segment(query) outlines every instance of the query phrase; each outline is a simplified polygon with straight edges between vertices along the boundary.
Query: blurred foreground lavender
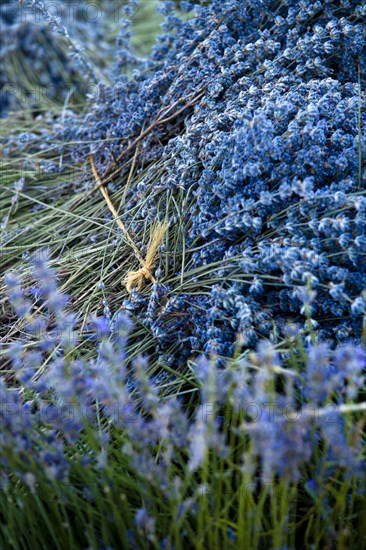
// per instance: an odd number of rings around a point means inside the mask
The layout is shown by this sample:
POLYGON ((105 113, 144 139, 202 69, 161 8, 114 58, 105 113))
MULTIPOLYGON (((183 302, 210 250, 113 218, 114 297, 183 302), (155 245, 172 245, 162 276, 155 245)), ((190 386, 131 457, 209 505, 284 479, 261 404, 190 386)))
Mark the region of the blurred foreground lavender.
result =
POLYGON ((223 369, 203 356, 197 360, 195 369, 200 395, 193 410, 186 410, 180 397, 165 398, 154 379, 149 376, 147 357, 135 358, 129 368, 126 352, 127 338, 133 327, 130 319, 118 312, 109 325, 104 318, 91 318, 82 336, 75 328, 77 314, 64 310, 70 298, 58 291, 56 274, 47 266, 47 255, 38 255, 33 258, 31 275, 35 282, 34 286, 23 289, 18 275, 11 273, 6 277, 9 298, 15 310, 25 321, 22 338, 18 338, 7 348, 15 379, 11 390, 1 381, 2 427, 0 451, 3 482, 11 472, 28 482, 36 465, 52 480, 67 480, 74 460, 108 463, 107 445, 112 445, 113 428, 125 431, 132 446, 120 450, 128 454, 136 470, 150 482, 171 491, 176 490, 176 480, 171 478, 173 463, 184 455, 191 472, 202 466, 208 452, 216 453, 225 461, 233 451, 229 444, 232 431, 245 442, 240 459, 244 472, 251 476, 259 469, 261 481, 267 481, 278 475, 290 480, 300 479, 302 469, 323 445, 323 451, 318 459, 330 476, 339 469, 347 476, 362 476, 364 472, 362 435, 362 424, 350 425, 343 413, 352 404, 356 404, 365 383, 365 352, 364 348, 345 345, 333 349, 326 343, 308 346, 302 353, 292 344, 288 353, 278 354, 269 342, 263 341, 249 358, 227 363, 223 369), (95 358, 87 361, 78 352, 78 342, 82 337, 96 342, 95 358), (80 456, 77 449, 91 429, 100 451, 85 452, 80 456), (230 408, 234 417, 228 425, 224 413, 230 408))

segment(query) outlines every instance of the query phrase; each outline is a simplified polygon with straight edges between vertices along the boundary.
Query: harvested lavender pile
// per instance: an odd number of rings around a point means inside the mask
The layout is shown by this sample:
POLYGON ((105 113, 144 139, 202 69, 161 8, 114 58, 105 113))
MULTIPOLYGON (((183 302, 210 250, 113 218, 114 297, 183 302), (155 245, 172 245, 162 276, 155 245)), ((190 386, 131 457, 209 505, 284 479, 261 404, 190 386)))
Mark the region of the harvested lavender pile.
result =
POLYGON ((27 26, 5 14, 9 35, 0 45, 5 64, 4 83, 19 63, 35 62, 45 89, 55 85, 62 98, 34 101, 28 84, 23 98, 1 94, 4 111, 0 173, 0 375, 0 548, 166 549, 247 549, 365 548, 366 325, 366 4, 351 0, 246 0, 158 3, 165 18, 155 44, 148 55, 148 36, 156 35, 156 21, 149 18, 152 3, 123 2, 122 18, 108 31, 109 19, 94 29, 77 18, 67 30, 62 15, 71 2, 60 2, 61 20, 40 1, 25 2, 44 22, 27 26), (32 44, 21 53, 23 40, 32 44), (43 39, 52 47, 38 48, 43 39))
MULTIPOLYGON (((99 81, 108 82, 107 70, 113 59, 120 20, 127 10, 131 17, 135 16, 137 11, 135 6, 110 0, 96 1, 60 0, 56 2, 32 0, 2 0, 0 8, 0 23, 1 27, 0 46, 0 116, 4 117, 18 109, 28 109, 35 115, 58 106, 71 103, 75 110, 84 105, 86 96, 99 81)), ((154 1, 134 18, 135 27, 139 24, 141 17, 149 16, 154 8, 154 1)), ((147 29, 145 40, 149 46, 152 40, 151 30, 147 29)))
MULTIPOLYGON (((8 116, 9 111, 18 110, 28 102, 31 109, 36 112, 53 102, 64 102, 70 89, 75 88, 75 96, 80 100, 82 93, 82 75, 79 71, 79 65, 83 65, 81 58, 74 55, 74 60, 69 54, 69 46, 72 40, 62 23, 59 15, 49 18, 53 30, 61 34, 56 36, 42 18, 41 13, 33 10, 31 2, 19 3, 12 0, 5 0, 1 5, 0 18, 2 31, 0 42, 0 56, 1 66, 0 77, 1 101, 0 105, 2 117, 8 116)), ((80 37, 81 27, 86 28, 90 31, 92 27, 86 25, 79 13, 74 8, 73 15, 75 22, 80 19, 78 28, 80 37)), ((54 4, 60 15, 67 16, 69 4, 67 1, 54 4)), ((92 38, 87 36, 85 41, 90 44, 92 38)))
MULTIPOLYGON (((135 75, 131 81, 121 74, 113 87, 101 87, 82 119, 71 117, 63 124, 63 141, 93 141, 92 147, 78 145, 70 154, 77 161, 84 161, 90 152, 94 153, 99 171, 107 173, 114 159, 128 160, 138 148, 138 160, 146 169, 138 184, 129 187, 121 216, 129 224, 129 212, 138 209, 138 220, 130 225, 132 236, 142 221, 166 217, 167 202, 174 199, 179 203, 170 223, 181 226, 184 240, 184 260, 178 270, 173 250, 169 250, 169 276, 180 284, 158 284, 144 296, 133 294, 124 307, 135 312, 155 336, 158 348, 164 350, 178 338, 183 359, 198 350, 231 356, 238 333, 243 346, 253 346, 261 338, 281 334, 289 319, 301 327, 310 322, 317 335, 338 341, 359 340, 365 304, 366 203, 365 192, 365 105, 366 13, 364 4, 350 1, 302 2, 215 2, 204 8, 194 6, 195 16, 185 23, 173 15, 173 3, 166 2, 165 33, 146 62, 135 59, 135 75)), ((163 357, 167 362, 177 359, 173 355, 163 357)), ((89 173, 84 184, 91 184, 89 173)))

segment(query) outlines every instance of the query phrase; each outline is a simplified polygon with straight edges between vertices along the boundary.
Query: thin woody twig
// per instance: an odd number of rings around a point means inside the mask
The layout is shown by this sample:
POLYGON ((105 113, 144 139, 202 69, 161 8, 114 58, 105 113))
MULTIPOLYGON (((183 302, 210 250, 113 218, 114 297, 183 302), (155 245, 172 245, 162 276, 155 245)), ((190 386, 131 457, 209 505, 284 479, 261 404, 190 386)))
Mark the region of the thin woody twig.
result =
MULTIPOLYGON (((201 88, 199 93, 194 98, 194 102, 193 100, 187 103, 180 109, 171 115, 162 119, 157 119, 153 122, 144 130, 140 133, 141 134, 123 150, 118 157, 114 158, 114 162, 107 166, 100 178, 102 183, 98 183, 90 192, 92 193, 101 186, 106 184, 113 180, 117 175, 118 177, 120 168, 115 168, 122 159, 126 155, 134 149, 144 137, 156 127, 169 122, 178 116, 202 97, 206 86, 201 88)), ((166 114, 171 110, 172 106, 167 109, 166 114)), ((179 99, 174 105, 179 103, 179 99)))
MULTIPOLYGON (((155 128, 160 125, 165 124, 173 120, 183 112, 189 107, 193 105, 203 94, 205 90, 201 90, 200 93, 195 96, 193 101, 188 102, 177 111, 169 116, 161 119, 159 118, 152 122, 145 130, 141 132, 139 136, 133 141, 117 156, 115 164, 121 161, 130 151, 134 149, 139 142, 155 128)), ((102 179, 103 183, 107 183, 113 179, 117 174, 118 176, 119 169, 110 172, 111 168, 109 165, 105 170, 102 175, 102 179)), ((171 109, 169 107, 168 111, 171 109)))

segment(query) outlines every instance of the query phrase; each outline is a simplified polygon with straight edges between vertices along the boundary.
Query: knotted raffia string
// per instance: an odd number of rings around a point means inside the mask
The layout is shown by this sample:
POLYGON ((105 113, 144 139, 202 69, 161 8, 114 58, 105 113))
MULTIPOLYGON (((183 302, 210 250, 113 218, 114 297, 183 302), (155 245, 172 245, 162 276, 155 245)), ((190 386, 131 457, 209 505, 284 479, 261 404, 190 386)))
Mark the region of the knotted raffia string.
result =
POLYGON ((157 251, 163 239, 169 223, 163 222, 157 223, 153 229, 150 239, 145 260, 142 256, 128 232, 126 226, 119 216, 100 177, 96 168, 93 156, 90 156, 90 162, 93 174, 97 184, 116 222, 122 231, 134 252, 141 265, 140 269, 136 271, 129 271, 124 279, 124 283, 128 292, 131 293, 134 288, 141 289, 145 282, 151 280, 154 284, 156 281, 151 270, 155 261, 157 251))

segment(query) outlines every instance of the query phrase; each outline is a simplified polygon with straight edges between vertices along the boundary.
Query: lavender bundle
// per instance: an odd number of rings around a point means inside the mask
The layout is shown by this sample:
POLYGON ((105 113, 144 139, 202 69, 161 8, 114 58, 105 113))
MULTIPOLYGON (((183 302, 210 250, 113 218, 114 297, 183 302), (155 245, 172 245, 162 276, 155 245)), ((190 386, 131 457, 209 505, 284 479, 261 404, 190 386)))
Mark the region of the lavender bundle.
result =
POLYGON ((133 154, 137 153, 136 185, 130 185, 124 194, 124 220, 129 223, 127 212, 133 212, 130 231, 139 233, 139 219, 164 218, 173 200, 177 205, 171 219, 179 223, 180 233, 173 241, 175 250, 166 250, 165 280, 141 296, 132 295, 125 303, 156 338, 156 346, 166 364, 178 357, 167 352, 178 339, 182 361, 198 350, 225 356, 232 355, 239 334, 242 345, 251 347, 262 337, 273 339, 282 334, 289 319, 301 329, 310 324, 320 338, 360 341, 365 310, 365 101, 365 7, 353 1, 331 2, 241 2, 233 1, 201 7, 187 2, 182 7, 195 13, 186 23, 174 15, 173 2, 166 2, 165 31, 147 61, 136 60, 133 80, 117 73, 115 86, 101 89, 91 102, 86 116, 81 119, 70 118, 62 135, 64 141, 78 140, 78 146, 69 152, 71 158, 82 162, 91 149, 101 173, 105 173, 111 189, 119 189, 133 154), (155 123, 169 114, 167 124, 155 123))

